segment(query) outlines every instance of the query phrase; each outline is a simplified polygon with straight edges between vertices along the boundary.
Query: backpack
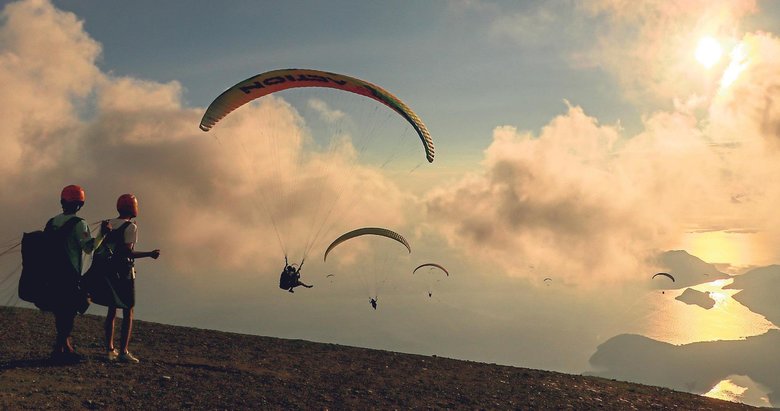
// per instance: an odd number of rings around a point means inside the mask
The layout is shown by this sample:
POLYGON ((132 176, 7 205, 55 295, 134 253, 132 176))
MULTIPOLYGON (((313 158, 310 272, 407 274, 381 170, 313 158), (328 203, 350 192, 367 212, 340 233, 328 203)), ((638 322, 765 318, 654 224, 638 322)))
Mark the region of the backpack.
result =
POLYGON ((92 302, 99 305, 123 308, 129 308, 122 299, 118 290, 119 282, 128 279, 133 265, 133 259, 121 253, 117 253, 116 249, 112 250, 108 245, 114 245, 115 247, 123 241, 124 232, 131 222, 125 222, 118 228, 111 231, 105 238, 102 245, 94 252, 91 266, 81 279, 82 286, 89 295, 92 302))
POLYGON ((22 261, 22 270, 19 282, 18 293, 20 299, 33 303, 42 310, 51 310, 56 306, 61 294, 69 292, 69 288, 77 289, 79 276, 72 264, 68 255, 67 241, 76 224, 84 219, 73 216, 59 228, 54 227, 51 218, 47 223, 45 229, 23 234, 21 245, 22 261))
POLYGON ((132 267, 133 263, 133 259, 127 256, 117 252, 117 247, 124 242, 124 233, 128 227, 133 223, 127 220, 119 227, 109 232, 104 239, 102 244, 95 252, 93 259, 93 264, 99 265, 101 270, 108 269, 112 271, 109 275, 120 275, 120 272, 132 267), (108 246, 113 244, 113 249, 108 246))

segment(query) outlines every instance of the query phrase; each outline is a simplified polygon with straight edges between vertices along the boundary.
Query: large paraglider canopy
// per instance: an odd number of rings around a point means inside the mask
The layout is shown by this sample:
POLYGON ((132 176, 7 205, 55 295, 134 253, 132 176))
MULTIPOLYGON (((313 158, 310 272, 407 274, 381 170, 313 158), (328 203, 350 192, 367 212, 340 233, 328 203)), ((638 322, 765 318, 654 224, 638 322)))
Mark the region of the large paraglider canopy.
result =
POLYGON ((327 248, 324 255, 324 261, 326 261, 329 253, 337 246, 350 239, 366 235, 372 235, 386 237, 401 243, 411 254, 411 248, 408 242, 404 237, 397 233, 388 229, 376 227, 366 227, 362 228, 356 229, 342 235, 332 242, 327 248))
POLYGON ((201 130, 208 131, 219 121, 232 111, 241 106, 255 99, 280 91, 293 88, 310 87, 321 87, 337 89, 361 95, 376 100, 389 107, 405 118, 412 126, 419 136, 424 147, 427 160, 432 163, 434 159, 434 148, 432 140, 427 128, 417 115, 403 102, 391 93, 376 85, 369 82, 345 75, 310 69, 282 69, 262 73, 238 83, 225 91, 212 102, 204 114, 200 124, 201 130))

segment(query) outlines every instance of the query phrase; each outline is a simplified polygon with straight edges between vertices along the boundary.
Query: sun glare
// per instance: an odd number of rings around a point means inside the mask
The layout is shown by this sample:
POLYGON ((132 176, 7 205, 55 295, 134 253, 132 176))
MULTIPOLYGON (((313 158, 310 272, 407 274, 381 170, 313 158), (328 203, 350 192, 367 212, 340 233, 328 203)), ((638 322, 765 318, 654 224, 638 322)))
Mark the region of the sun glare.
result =
POLYGON ((711 37, 704 37, 698 43, 695 54, 696 60, 706 68, 710 68, 716 64, 720 59, 723 53, 722 48, 718 41, 711 37))
POLYGON ((721 88, 724 89, 731 85, 739 76, 744 71, 748 64, 746 59, 748 58, 746 48, 742 45, 738 45, 731 53, 731 61, 724 73, 721 80, 721 88))

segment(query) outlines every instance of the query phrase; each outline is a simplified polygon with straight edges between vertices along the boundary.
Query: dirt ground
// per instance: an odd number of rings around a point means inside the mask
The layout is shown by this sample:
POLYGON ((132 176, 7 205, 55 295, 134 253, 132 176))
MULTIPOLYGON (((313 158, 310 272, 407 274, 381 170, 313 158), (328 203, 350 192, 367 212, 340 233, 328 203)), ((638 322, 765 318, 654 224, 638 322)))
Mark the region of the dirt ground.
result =
POLYGON ((278 409, 538 409, 613 409, 738 410, 752 407, 665 389, 599 378, 449 359, 309 342, 237 334, 136 321, 131 349, 142 361, 138 364, 110 363, 104 359, 101 346, 102 318, 90 315, 77 317, 74 338, 76 348, 86 358, 76 365, 54 365, 47 360, 54 336, 53 316, 31 309, 0 307, 0 409, 253 409, 257 410, 278 409))

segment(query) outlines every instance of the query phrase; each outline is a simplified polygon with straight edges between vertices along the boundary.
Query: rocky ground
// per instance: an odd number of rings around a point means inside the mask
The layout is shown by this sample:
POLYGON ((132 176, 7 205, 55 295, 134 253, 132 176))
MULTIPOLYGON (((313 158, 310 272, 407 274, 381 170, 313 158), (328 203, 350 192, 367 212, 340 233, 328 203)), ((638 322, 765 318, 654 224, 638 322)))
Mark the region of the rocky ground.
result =
POLYGON ((591 377, 449 359, 300 341, 229 333, 136 321, 131 349, 142 361, 138 364, 111 363, 105 360, 101 346, 102 318, 90 315, 77 317, 74 341, 85 359, 76 365, 54 365, 47 360, 54 336, 52 315, 29 309, 0 307, 0 409, 286 409, 576 409, 612 409, 739 410, 751 407, 662 388, 591 377))

